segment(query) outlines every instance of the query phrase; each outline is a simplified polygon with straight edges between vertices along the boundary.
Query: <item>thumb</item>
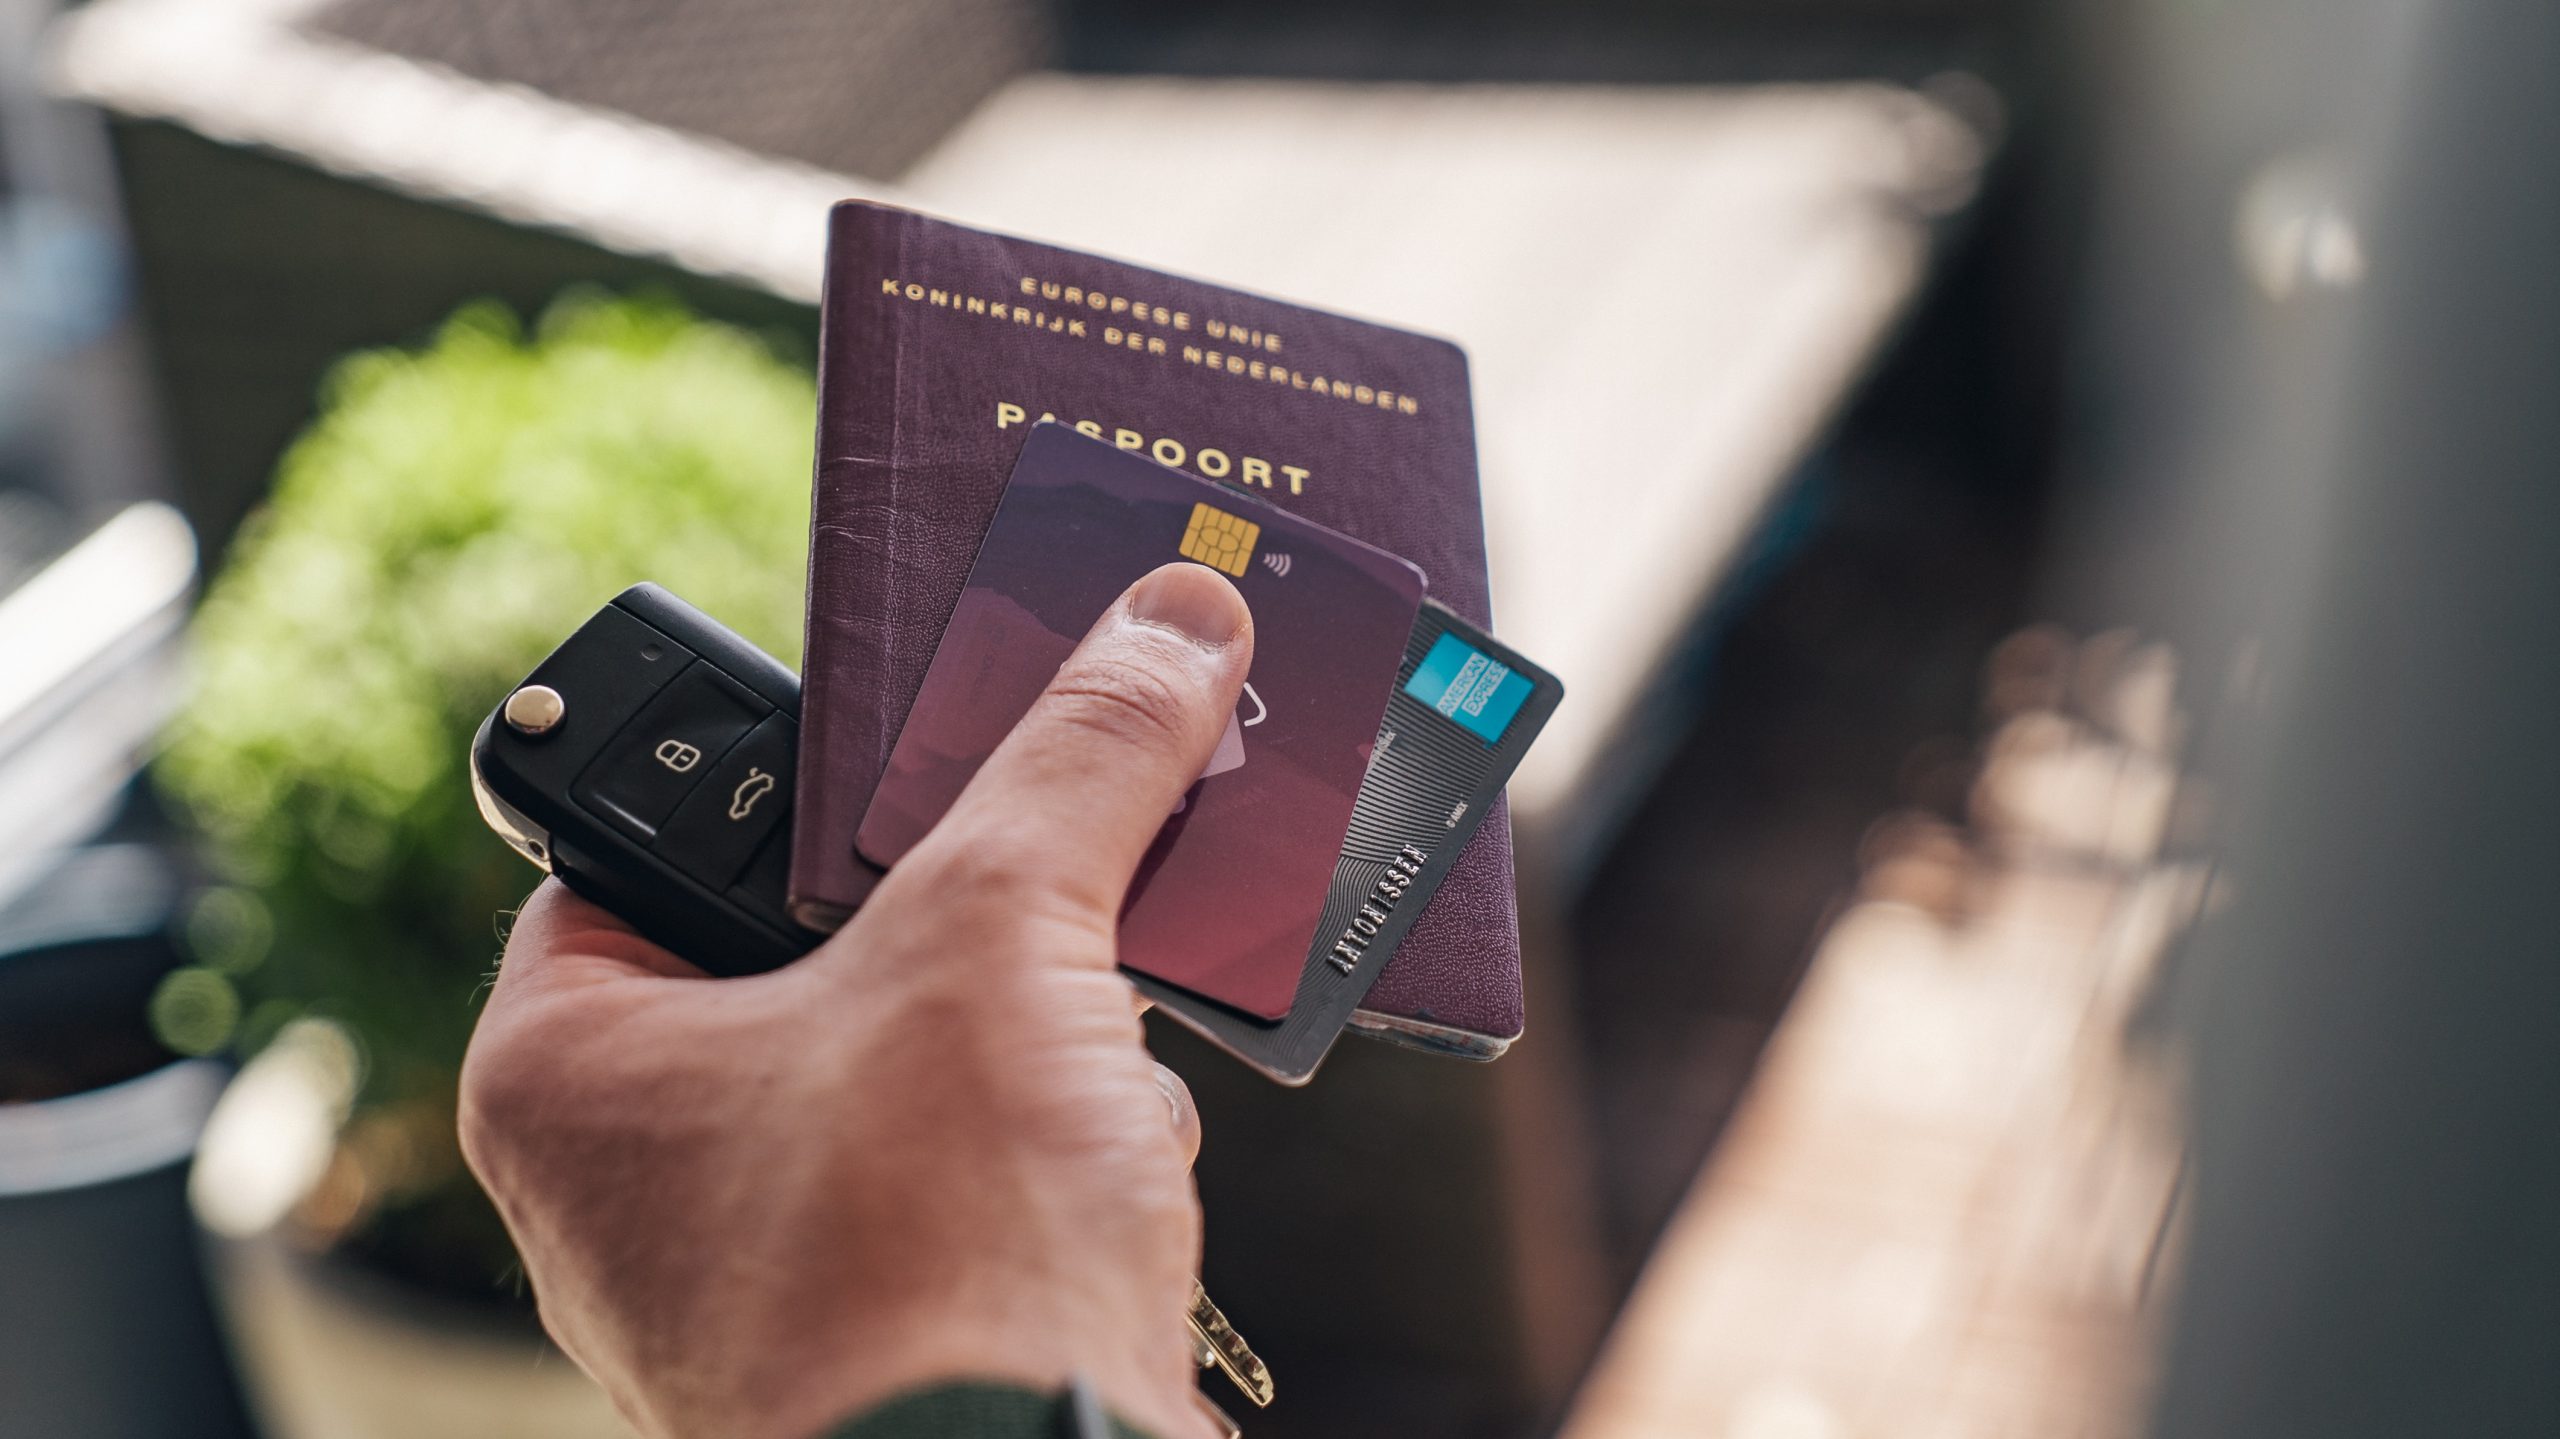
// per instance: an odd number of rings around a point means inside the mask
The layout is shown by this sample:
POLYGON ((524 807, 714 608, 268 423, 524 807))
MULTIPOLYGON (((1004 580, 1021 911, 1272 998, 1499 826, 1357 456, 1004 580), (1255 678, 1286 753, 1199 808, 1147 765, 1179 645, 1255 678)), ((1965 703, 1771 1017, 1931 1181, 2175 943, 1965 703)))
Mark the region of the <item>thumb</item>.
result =
POLYGON ((1225 578, 1201 565, 1176 562, 1150 572, 1114 603, 1060 668, 1040 698, 989 758, 905 867, 921 859, 938 872, 947 864, 1077 906, 1107 921, 1116 919, 1135 868, 1182 794, 1201 775, 1233 713, 1254 649, 1251 619, 1241 596, 1225 578))

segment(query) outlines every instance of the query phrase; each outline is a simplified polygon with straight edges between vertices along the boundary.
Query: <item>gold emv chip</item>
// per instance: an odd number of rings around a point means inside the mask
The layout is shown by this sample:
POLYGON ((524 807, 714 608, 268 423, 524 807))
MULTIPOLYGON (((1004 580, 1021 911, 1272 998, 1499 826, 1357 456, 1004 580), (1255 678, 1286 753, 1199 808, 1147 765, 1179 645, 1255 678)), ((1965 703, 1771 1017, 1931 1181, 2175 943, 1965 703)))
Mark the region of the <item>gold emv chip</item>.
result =
POLYGON ((1204 503, 1196 503, 1178 550, 1181 555, 1237 578, 1245 574, 1262 526, 1204 503))

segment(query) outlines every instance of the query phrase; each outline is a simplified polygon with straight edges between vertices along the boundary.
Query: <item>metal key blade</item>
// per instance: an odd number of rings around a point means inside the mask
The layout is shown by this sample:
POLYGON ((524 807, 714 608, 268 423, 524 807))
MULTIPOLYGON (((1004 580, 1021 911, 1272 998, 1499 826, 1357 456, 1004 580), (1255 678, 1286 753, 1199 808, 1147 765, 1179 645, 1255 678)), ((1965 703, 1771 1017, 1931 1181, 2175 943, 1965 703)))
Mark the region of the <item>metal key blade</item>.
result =
POLYGON ((1275 1392, 1270 1372, 1197 1282, 1186 1317, 1194 1337, 1195 1353, 1202 1367, 1217 1367, 1259 1408, 1272 1404, 1275 1392))

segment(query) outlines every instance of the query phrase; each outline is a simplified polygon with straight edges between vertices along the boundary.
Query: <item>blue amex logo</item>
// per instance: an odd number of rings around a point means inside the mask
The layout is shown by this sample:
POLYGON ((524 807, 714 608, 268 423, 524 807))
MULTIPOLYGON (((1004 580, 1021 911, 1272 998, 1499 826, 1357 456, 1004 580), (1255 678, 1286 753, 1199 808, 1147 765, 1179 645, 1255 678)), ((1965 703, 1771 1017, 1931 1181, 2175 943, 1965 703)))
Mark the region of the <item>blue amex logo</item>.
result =
POLYGON ((1472 732, 1489 745, 1497 743, 1531 692, 1531 682, 1453 634, 1440 635, 1404 688, 1406 693, 1472 732))

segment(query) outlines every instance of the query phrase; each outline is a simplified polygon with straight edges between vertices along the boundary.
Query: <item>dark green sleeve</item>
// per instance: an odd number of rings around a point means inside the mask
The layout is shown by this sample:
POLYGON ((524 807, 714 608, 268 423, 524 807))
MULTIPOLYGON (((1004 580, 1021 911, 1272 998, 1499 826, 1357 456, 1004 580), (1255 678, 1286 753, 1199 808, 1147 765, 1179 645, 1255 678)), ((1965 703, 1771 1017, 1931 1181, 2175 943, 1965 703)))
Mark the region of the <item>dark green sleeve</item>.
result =
MULTIPOLYGON (((1063 1398, 998 1383, 969 1382, 944 1385, 895 1398, 831 1432, 829 1439, 1076 1439, 1063 1398)), ((1112 1439, 1151 1439, 1147 1433, 1114 1419, 1109 1422, 1112 1439)))

